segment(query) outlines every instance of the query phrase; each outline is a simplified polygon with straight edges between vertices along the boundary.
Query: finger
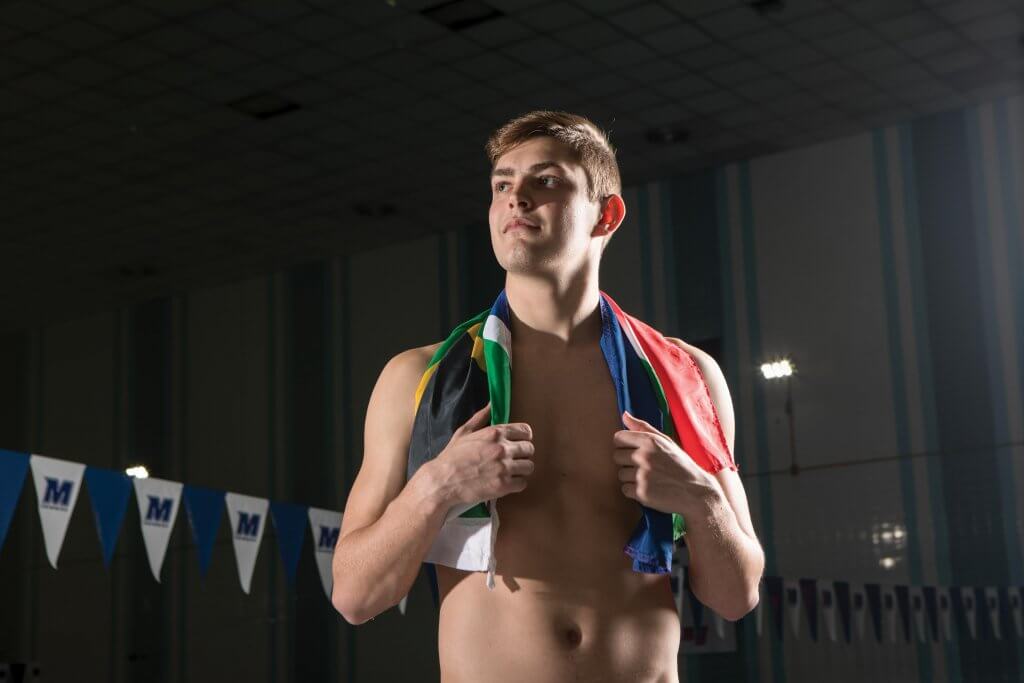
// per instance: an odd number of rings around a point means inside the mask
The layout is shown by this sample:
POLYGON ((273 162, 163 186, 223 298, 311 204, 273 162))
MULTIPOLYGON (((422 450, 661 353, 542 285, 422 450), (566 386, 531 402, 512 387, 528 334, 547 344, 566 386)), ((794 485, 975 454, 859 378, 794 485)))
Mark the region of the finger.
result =
POLYGON ((512 461, 508 466, 508 470, 511 475, 515 477, 525 477, 533 474, 535 466, 532 460, 520 458, 512 461))
POLYGON ((650 433, 636 431, 620 430, 613 433, 613 443, 618 447, 631 447, 635 448, 649 443, 652 438, 650 433))
POLYGON ((528 423, 509 423, 494 426, 507 440, 529 440, 533 438, 532 429, 528 423))
POLYGON ((490 423, 490 401, 485 406, 476 412, 457 430, 461 433, 471 433, 480 429, 486 426, 490 423))
POLYGON ((636 483, 625 483, 621 485, 621 489, 624 495, 629 498, 636 499, 636 483))
POLYGON ((627 411, 624 411, 623 416, 623 421, 625 425, 631 429, 651 433, 662 433, 658 430, 646 421, 636 417, 627 411))
POLYGON ((636 482, 637 471, 637 467, 620 467, 618 470, 618 479, 622 482, 636 482))
POLYGON ((636 449, 631 447, 626 448, 616 448, 613 452, 612 458, 614 463, 620 466, 633 466, 637 463, 634 462, 633 455, 636 449))
POLYGON ((530 441, 510 441, 505 446, 505 452, 515 459, 529 459, 533 457, 535 450, 534 444, 530 441))

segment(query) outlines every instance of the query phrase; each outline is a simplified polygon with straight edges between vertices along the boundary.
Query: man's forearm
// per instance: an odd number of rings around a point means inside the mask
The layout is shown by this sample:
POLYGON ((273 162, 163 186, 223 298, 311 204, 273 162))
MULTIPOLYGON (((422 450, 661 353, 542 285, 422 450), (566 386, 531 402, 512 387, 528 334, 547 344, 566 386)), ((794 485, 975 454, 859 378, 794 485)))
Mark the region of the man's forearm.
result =
POLYGON ((334 584, 332 602, 348 621, 355 624, 367 621, 400 601, 413 584, 423 560, 441 528, 447 510, 438 491, 431 483, 424 466, 412 478, 375 523, 351 532, 341 539, 335 551, 332 565, 334 584))
POLYGON ((734 621, 745 615, 756 605, 758 598, 758 586, 764 567, 763 551, 756 539, 750 537, 742 530, 726 497, 720 492, 707 496, 700 504, 699 512, 684 515, 687 523, 686 541, 690 558, 690 587, 700 601, 725 618, 734 621))

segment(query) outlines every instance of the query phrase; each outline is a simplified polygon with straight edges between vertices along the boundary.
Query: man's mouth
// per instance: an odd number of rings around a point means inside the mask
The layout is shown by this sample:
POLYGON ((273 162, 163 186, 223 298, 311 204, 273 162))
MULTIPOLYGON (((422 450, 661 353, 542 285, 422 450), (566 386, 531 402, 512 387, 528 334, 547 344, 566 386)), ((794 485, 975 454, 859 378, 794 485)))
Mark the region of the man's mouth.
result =
POLYGON ((540 227, 521 219, 516 218, 509 221, 505 226, 505 233, 518 228, 523 229, 531 229, 535 230, 540 227))

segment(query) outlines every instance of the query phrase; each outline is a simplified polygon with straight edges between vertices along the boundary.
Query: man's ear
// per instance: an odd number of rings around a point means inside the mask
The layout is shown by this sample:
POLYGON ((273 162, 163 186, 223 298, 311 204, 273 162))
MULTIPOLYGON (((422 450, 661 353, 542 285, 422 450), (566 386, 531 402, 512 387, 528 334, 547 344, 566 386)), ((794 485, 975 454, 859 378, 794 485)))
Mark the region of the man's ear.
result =
POLYGON ((624 202, 621 196, 617 194, 613 194, 605 196, 601 201, 601 209, 598 220, 598 235, 611 235, 623 221, 625 216, 625 207, 624 202))

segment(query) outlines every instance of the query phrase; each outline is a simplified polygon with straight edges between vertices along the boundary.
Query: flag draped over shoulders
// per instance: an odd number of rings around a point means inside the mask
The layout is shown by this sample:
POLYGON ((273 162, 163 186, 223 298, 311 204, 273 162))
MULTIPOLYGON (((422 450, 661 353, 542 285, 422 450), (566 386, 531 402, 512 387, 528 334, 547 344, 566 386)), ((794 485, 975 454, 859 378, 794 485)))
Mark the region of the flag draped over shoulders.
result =
MULTIPOLYGON (((650 326, 624 312, 609 296, 601 291, 600 306, 602 325, 600 345, 615 387, 619 413, 627 410, 673 438, 699 466, 711 473, 727 468, 737 470, 701 371, 691 355, 650 326)), ((511 352, 510 313, 506 292, 502 290, 491 308, 458 325, 434 353, 413 396, 415 415, 406 474, 410 477, 421 465, 437 456, 447 446, 455 430, 490 401, 492 425, 508 423, 511 400, 511 352)), ((425 560, 469 571, 488 571, 488 586, 493 588, 495 567, 494 545, 500 522, 496 499, 452 508, 425 560)), ((641 518, 623 550, 632 558, 634 571, 660 574, 671 572, 673 542, 685 527, 681 517, 641 506, 641 518)))

